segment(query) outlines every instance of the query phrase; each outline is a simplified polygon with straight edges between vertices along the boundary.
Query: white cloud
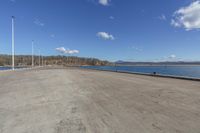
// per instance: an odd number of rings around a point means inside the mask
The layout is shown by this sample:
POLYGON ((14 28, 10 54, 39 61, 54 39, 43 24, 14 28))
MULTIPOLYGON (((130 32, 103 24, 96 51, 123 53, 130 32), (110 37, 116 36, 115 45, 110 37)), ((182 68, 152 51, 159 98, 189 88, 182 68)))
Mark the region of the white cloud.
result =
POLYGON ((174 13, 173 18, 171 21, 171 25, 173 25, 175 27, 182 27, 186 29, 187 30, 189 30, 200 29, 200 0, 198 0, 192 3, 188 6, 187 7, 183 7, 178 10, 174 13))
POLYGON ((115 39, 114 36, 108 33, 104 32, 99 32, 98 31, 97 36, 105 40, 114 40, 115 39))
POLYGON ((109 19, 114 20, 112 19, 116 19, 112 16, 110 16, 109 19))
POLYGON ((168 57, 169 59, 173 59, 177 58, 176 55, 173 54, 168 57))
POLYGON ((182 58, 178 58, 175 54, 172 54, 163 58, 163 61, 180 61, 181 59, 182 58))
POLYGON ((74 50, 66 49, 63 47, 58 47, 60 48, 56 48, 56 52, 57 51, 64 54, 78 54, 80 52, 78 50, 74 50))
POLYGON ((163 13, 162 15, 158 17, 158 19, 163 20, 164 20, 164 21, 168 19, 166 17, 163 13))
POLYGON ((178 21, 177 23, 173 18, 171 21, 171 25, 175 27, 181 27, 181 25, 178 21))
POLYGON ((100 4, 104 6, 108 6, 111 1, 112 0, 100 0, 98 1, 99 3, 100 4))
POLYGON ((42 22, 37 18, 34 19, 34 24, 39 25, 37 26, 42 26, 42 28, 45 24, 42 22))

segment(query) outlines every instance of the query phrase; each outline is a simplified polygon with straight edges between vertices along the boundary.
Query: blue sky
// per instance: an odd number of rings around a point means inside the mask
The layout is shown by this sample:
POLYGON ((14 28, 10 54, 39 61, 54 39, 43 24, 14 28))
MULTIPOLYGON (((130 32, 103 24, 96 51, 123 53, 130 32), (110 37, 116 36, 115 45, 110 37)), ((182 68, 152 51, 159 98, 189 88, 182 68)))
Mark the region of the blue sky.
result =
POLYGON ((200 1, 188 0, 110 0, 0 0, 0 54, 11 54, 11 16, 14 15, 16 17, 15 22, 15 50, 16 54, 31 54, 31 41, 34 40, 35 53, 38 54, 40 50, 43 55, 58 55, 62 54, 86 57, 92 57, 114 61, 118 60, 137 61, 146 61, 185 60, 187 61, 200 60, 200 1))

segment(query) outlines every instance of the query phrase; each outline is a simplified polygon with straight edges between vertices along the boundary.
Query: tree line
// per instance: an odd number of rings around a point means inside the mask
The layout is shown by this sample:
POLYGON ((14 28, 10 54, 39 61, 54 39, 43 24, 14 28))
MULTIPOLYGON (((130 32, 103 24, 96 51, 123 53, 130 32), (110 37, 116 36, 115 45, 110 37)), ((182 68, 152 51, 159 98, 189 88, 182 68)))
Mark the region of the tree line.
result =
MULTIPOLYGON (((54 65, 71 66, 77 66, 90 65, 94 66, 95 65, 104 66, 102 65, 107 65, 111 64, 110 62, 101 60, 94 58, 74 57, 76 56, 34 56, 34 65, 54 65)), ((15 58, 15 66, 31 66, 32 64, 32 56, 30 55, 16 55, 15 58)), ((12 56, 10 55, 0 55, 0 66, 8 66, 12 65, 12 56)))

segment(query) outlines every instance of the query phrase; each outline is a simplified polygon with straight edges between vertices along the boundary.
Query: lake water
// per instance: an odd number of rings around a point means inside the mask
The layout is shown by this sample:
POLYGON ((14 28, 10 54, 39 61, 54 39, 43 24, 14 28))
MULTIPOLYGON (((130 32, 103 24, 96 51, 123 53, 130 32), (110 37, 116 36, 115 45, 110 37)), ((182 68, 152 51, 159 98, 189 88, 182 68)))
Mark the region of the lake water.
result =
POLYGON ((103 70, 117 71, 128 72, 133 72, 142 73, 153 74, 155 71, 157 74, 168 75, 175 76, 179 76, 195 78, 200 78, 200 66, 115 66, 83 66, 82 68, 92 69, 103 70))
MULTIPOLYGON (((5 70, 11 70, 13 68, 11 67, 0 67, 0 71, 5 70)), ((15 67, 15 69, 19 69, 24 67, 15 67)))
POLYGON ((12 67, 0 67, 0 70, 7 70, 12 69, 12 67))

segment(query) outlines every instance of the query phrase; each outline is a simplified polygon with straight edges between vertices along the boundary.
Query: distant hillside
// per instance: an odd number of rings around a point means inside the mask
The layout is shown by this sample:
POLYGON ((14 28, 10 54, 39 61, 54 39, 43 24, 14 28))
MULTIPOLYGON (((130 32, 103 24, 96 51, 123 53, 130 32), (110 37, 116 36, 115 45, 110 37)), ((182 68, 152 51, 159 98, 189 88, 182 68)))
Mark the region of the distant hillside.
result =
MULTIPOLYGON (((72 66, 89 65, 107 65, 111 64, 111 63, 107 61, 103 61, 98 59, 92 58, 88 58, 68 56, 42 56, 44 57, 40 57, 41 58, 40 63, 42 65, 55 65, 72 66)), ((15 65, 18 66, 28 66, 32 65, 32 56, 28 55, 16 55, 15 58, 15 65)), ((8 66, 12 64, 12 57, 9 55, 0 55, 0 66, 8 66)), ((39 65, 39 60, 39 56, 34 56, 34 63, 35 65, 39 65)))

